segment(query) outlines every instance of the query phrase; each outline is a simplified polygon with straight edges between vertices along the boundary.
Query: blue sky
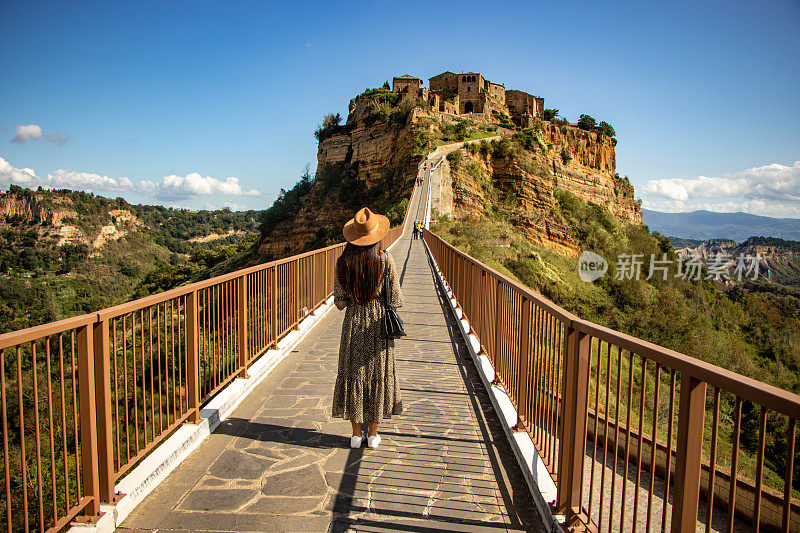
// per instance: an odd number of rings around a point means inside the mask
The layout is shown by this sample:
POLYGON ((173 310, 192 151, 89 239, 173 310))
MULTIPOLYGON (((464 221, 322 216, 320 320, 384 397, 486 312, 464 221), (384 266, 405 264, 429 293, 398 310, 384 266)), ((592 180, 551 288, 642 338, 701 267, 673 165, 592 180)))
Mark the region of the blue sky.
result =
POLYGON ((545 97, 545 103, 574 122, 581 112, 612 123, 618 133, 617 160, 619 173, 629 175, 646 207, 677 211, 706 208, 800 218, 800 82, 800 1, 486 3, 373 2, 325 5, 315 2, 5 2, 0 2, 0 73, 0 184, 62 184, 132 201, 191 207, 266 208, 281 189, 293 185, 306 163, 316 166, 316 144, 312 132, 326 112, 346 113, 349 98, 398 74, 410 73, 426 79, 445 70, 482 72, 488 79, 545 97))

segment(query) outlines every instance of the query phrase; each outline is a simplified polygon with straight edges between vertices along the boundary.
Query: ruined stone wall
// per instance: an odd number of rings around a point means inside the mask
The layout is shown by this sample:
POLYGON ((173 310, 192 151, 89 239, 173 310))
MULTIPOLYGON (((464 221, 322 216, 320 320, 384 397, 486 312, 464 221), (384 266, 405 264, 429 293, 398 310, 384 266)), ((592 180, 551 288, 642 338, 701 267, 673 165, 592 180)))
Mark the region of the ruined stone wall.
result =
POLYGON ((414 92, 421 88, 422 84, 422 80, 420 78, 406 77, 394 77, 392 91, 396 93, 402 92, 404 89, 409 88, 410 91, 414 92))
POLYGON ((506 100, 508 107, 511 112, 512 116, 520 117, 529 112, 534 118, 542 116, 544 102, 544 98, 538 98, 526 92, 517 90, 506 90, 506 100))

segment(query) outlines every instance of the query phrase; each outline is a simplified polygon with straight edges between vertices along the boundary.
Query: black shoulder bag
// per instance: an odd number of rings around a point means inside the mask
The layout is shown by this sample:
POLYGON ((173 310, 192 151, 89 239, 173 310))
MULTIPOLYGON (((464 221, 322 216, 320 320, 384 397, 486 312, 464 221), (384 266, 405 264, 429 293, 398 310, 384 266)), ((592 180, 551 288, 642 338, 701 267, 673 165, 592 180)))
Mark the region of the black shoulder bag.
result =
POLYGON ((389 280, 389 274, 388 259, 384 257, 385 262, 384 279, 384 298, 385 314, 383 322, 383 329, 387 338, 398 338, 406 335, 404 329, 402 320, 397 313, 396 308, 391 305, 391 284, 389 280))

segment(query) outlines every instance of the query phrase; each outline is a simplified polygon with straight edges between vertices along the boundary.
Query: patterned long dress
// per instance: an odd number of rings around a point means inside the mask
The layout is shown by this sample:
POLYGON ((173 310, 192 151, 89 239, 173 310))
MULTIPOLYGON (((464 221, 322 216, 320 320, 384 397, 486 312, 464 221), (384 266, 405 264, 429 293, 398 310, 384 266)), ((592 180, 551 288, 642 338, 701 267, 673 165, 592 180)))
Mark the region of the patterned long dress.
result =
MULTIPOLYGON (((355 423, 369 422, 380 423, 383 419, 403 413, 399 385, 395 370, 394 339, 387 339, 382 330, 382 323, 385 312, 384 307, 383 272, 382 268, 378 295, 367 304, 359 304, 346 295, 336 275, 334 285, 334 302, 338 309, 345 309, 339 354, 337 379, 335 383, 332 406, 332 416, 347 419, 355 423)), ((404 303, 394 259, 388 252, 382 252, 388 261, 392 305, 399 308, 404 303)))

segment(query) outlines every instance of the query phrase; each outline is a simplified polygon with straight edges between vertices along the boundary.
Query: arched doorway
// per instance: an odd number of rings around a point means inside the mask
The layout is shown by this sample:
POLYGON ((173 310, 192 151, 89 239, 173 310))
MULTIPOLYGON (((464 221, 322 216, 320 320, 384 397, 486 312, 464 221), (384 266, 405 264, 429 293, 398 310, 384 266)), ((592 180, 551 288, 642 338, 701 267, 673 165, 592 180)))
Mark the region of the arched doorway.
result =
POLYGON ((474 111, 473 102, 469 101, 466 101, 464 105, 464 113, 471 113, 474 111))

